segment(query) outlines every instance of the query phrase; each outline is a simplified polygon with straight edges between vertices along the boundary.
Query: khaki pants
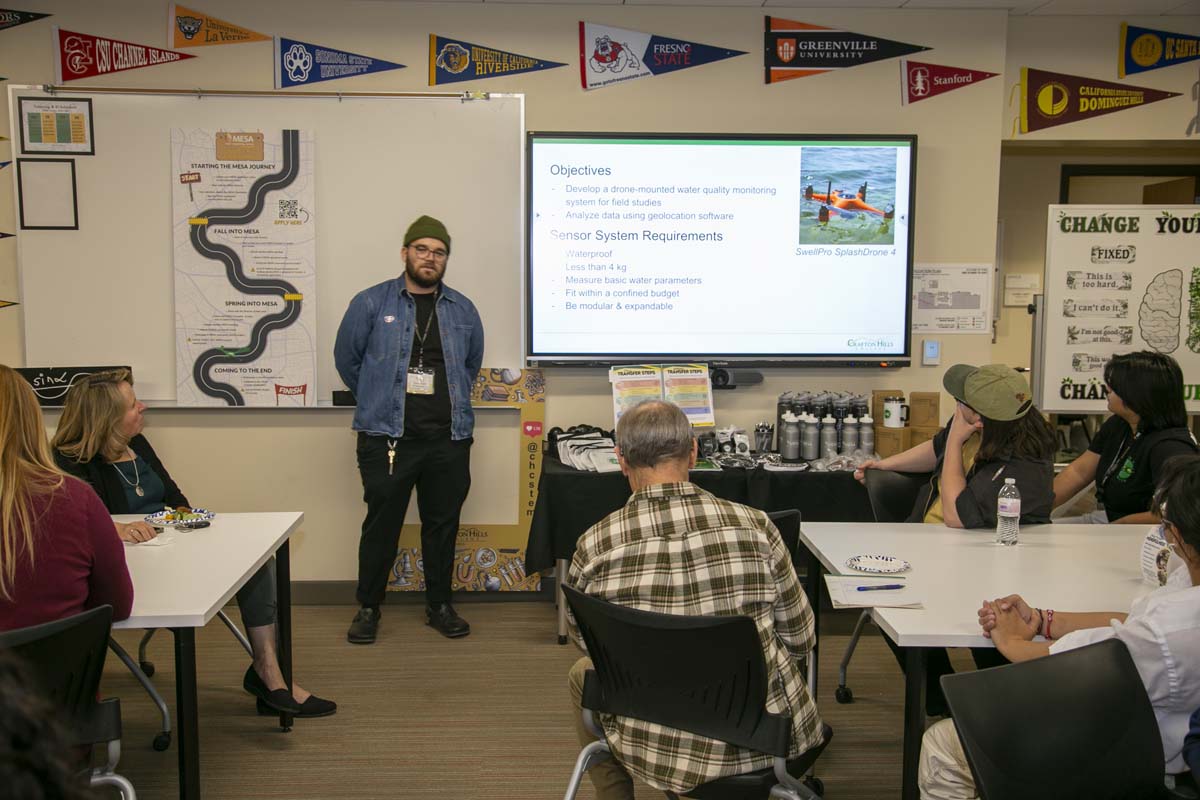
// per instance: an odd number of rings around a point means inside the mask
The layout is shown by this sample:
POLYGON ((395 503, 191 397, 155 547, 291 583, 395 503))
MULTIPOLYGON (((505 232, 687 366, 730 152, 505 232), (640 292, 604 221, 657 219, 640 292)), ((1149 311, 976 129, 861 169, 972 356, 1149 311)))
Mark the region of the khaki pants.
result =
POLYGON ((934 724, 924 734, 920 758, 918 781, 922 800, 972 800, 978 796, 972 775, 956 729, 952 720, 946 719, 934 724))
MULTIPOLYGON (((597 800, 634 800, 635 796, 633 780, 615 758, 594 765, 587 773, 595 788, 597 800)), ((581 701, 585 672, 593 667, 590 658, 585 657, 579 659, 570 670, 568 680, 573 706, 575 727, 581 747, 596 741, 596 737, 585 727, 582 718, 581 701)))

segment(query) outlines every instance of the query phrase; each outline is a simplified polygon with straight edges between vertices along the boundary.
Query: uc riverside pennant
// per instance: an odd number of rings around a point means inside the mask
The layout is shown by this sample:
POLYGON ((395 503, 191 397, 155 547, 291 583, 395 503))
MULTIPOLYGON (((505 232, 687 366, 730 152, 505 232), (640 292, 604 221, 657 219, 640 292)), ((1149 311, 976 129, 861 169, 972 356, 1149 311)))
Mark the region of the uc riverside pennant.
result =
POLYGON ((30 12, 8 9, 0 9, 0 30, 4 30, 51 16, 51 14, 30 12))
POLYGON ((429 86, 531 72, 566 66, 565 63, 547 61, 450 38, 430 34, 429 61, 429 86))
POLYGON ((406 65, 282 37, 276 37, 274 41, 275 57, 275 88, 282 88, 403 68, 406 65))
POLYGON ((977 70, 901 59, 902 93, 902 105, 922 100, 980 82, 999 74, 977 70))
POLYGON ((55 28, 54 33, 58 51, 55 66, 58 83, 193 58, 194 56, 123 41, 55 28))
POLYGON ((1121 23, 1121 50, 1118 73, 1119 77, 1123 78, 1130 74, 1148 71, 1200 59, 1200 36, 1149 29, 1121 23))
POLYGON ((767 16, 765 20, 765 41, 764 58, 766 83, 774 83, 903 56, 930 49, 922 46, 800 22, 767 16))
POLYGON ((584 89, 593 89, 625 81, 689 68, 745 54, 745 52, 665 37, 657 35, 579 21, 581 82, 584 89))
POLYGON ((169 27, 168 40, 174 48, 184 48, 266 41, 271 37, 179 5, 173 4, 169 8, 168 23, 169 27))
POLYGON ((1021 132, 1026 133, 1145 105, 1178 96, 1178 92, 1170 92, 1024 67, 1021 71, 1021 105, 1020 114, 1021 132))

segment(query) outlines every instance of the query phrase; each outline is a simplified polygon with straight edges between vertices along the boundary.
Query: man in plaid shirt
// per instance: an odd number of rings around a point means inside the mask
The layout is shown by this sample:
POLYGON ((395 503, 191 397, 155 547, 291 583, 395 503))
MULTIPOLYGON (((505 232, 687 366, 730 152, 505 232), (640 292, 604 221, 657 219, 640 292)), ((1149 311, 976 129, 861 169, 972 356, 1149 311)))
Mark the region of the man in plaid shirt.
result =
MULTIPOLYGON (((793 717, 792 754, 797 755, 821 743, 822 722, 802 677, 799 662, 814 645, 814 618, 782 539, 764 512, 717 498, 687 481, 696 459, 696 443, 686 416, 671 403, 650 400, 623 414, 617 426, 617 457, 634 493, 625 505, 588 530, 579 540, 566 582, 589 595, 638 609, 683 615, 748 616, 755 622, 770 676, 767 709, 793 717)), ((589 770, 599 800, 634 800, 632 775, 660 790, 682 792, 721 777, 771 767, 773 758, 705 737, 635 719, 603 715, 599 719, 616 759, 597 764, 589 770)), ((593 666, 586 656, 574 664, 569 677, 581 745, 594 741, 578 713, 585 671, 593 666)), ((581 642, 573 616, 569 621, 574 639, 581 642)))

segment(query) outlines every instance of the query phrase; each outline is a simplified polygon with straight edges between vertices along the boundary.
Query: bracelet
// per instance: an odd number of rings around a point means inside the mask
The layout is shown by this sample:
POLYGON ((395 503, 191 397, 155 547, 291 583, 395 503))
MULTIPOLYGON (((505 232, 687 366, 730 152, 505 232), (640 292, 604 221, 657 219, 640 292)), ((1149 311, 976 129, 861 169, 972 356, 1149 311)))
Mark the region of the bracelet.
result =
POLYGON ((1051 630, 1055 611, 1051 609, 1046 609, 1044 616, 1044 627, 1042 633, 1043 637, 1048 640, 1052 640, 1051 630))

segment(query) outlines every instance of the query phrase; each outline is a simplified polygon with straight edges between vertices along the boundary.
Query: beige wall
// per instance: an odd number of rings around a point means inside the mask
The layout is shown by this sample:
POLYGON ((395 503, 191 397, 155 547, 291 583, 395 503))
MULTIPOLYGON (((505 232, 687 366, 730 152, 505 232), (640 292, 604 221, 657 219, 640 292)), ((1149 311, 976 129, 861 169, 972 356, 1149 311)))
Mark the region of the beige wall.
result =
MULTIPOLYGON (((917 133, 919 137, 915 259, 921 263, 991 261, 994 255, 1001 178, 1001 139, 1010 75, 908 106, 900 106, 898 63, 890 61, 772 86, 762 84, 762 9, 749 8, 358 2, 204 0, 203 11, 243 25, 407 63, 409 69, 328 84, 348 90, 425 90, 426 36, 433 31, 571 65, 561 69, 467 86, 524 93, 530 130, 593 130, 917 133), (748 56, 585 94, 577 83, 577 21, 590 20, 745 50, 748 56)), ((147 431, 192 501, 218 510, 303 509, 307 520, 294 549, 294 577, 299 580, 352 580, 361 507, 348 411, 236 411, 154 410, 147 431)), ((997 72, 1014 63, 1011 38, 1020 37, 1020 57, 1053 69, 1065 51, 1086 47, 1111 70, 1115 20, 1081 20, 1106 34, 1093 42, 1060 34, 1081 22, 1037 18, 1016 24, 1001 11, 968 12, 769 9, 775 15, 932 46, 927 60, 997 72)), ((934 389, 940 385, 941 366, 893 371, 771 370, 762 386, 717 394, 718 422, 746 426, 773 417, 774 397, 783 390, 806 387, 934 389)), ((238 45, 202 52, 192 61, 102 78, 103 85, 266 89, 272 86, 268 45, 238 45)), ((479 414, 473 488, 463 522, 514 522, 515 413, 488 411, 479 414)), ((24 0, 23 9, 51 11, 60 26, 150 44, 162 44, 167 4, 152 0, 126 0, 120 3, 24 0)), ((612 423, 606 376, 599 370, 561 369, 548 372, 548 424, 612 423)), ((49 22, 40 22, 0 33, 0 74, 18 83, 52 81, 49 22)), ((987 336, 943 336, 943 364, 1004 360, 1025 363, 1029 339, 1005 314, 997 347, 987 336)), ((1022 180, 1035 189, 1043 210, 1026 224, 1012 215, 1006 242, 1017 269, 1041 269, 1038 251, 1017 246, 1043 241, 1045 203, 1055 201, 1057 181, 1032 169, 1022 180)), ((0 362, 22 364, 20 310, 0 311, 0 362)), ((0 298, 16 293, 15 247, 0 242, 0 298)), ((0 229, 12 231, 11 169, 0 175, 0 229)), ((1139 139, 1171 138, 1181 109, 1152 130, 1140 130, 1139 139)), ((396 213, 405 218, 419 211, 419 195, 396 213)), ((757 287, 739 285, 731 267, 729 291, 755 291, 757 287)), ((490 331, 489 336, 516 336, 516 331, 490 331)))

